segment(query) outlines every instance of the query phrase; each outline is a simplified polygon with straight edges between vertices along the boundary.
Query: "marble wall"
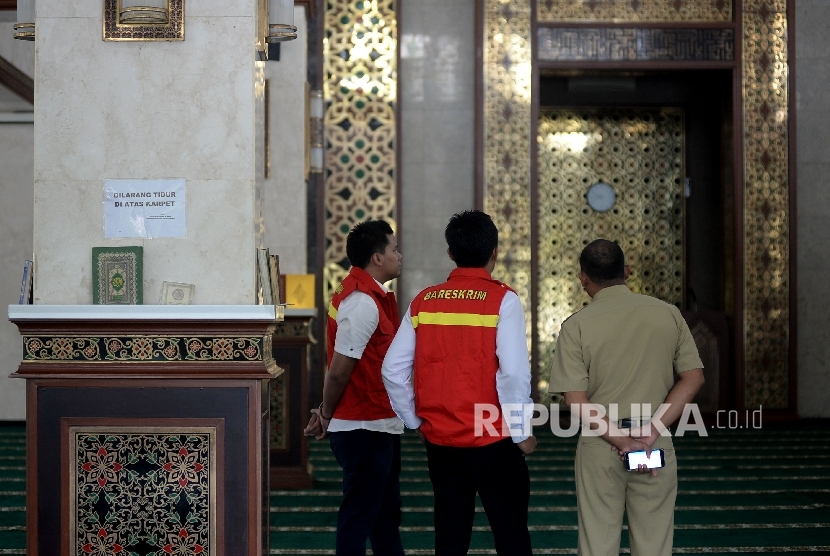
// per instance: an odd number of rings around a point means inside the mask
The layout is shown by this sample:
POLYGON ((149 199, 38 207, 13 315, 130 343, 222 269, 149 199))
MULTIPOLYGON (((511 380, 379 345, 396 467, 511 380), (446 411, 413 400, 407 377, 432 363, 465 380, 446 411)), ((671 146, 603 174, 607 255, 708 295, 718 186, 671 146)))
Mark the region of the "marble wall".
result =
POLYGON ((35 304, 91 304, 91 247, 96 246, 144 245, 144 303, 158 303, 163 280, 194 283, 196 304, 250 304, 254 301, 256 231, 255 83, 257 70, 255 60, 256 5, 254 1, 215 0, 187 3, 184 42, 102 42, 102 0, 40 0, 37 5, 35 148, 35 304), (103 180, 127 178, 142 179, 185 178, 187 235, 186 239, 105 239, 103 229, 103 180))
POLYGON ((454 265, 447 256, 443 233, 449 217, 455 212, 474 208, 475 105, 475 0, 403 0, 398 3, 399 47, 399 142, 397 146, 401 153, 399 238, 404 259, 399 300, 406 305, 422 288, 445 280, 454 265))
POLYGON ((295 7, 294 23, 297 28, 298 39, 280 43, 280 60, 265 62, 265 76, 269 85, 269 101, 270 173, 264 182, 262 194, 262 205, 264 224, 264 246, 268 247, 271 253, 280 255, 280 271, 285 274, 303 274, 307 272, 307 205, 307 186, 305 178, 304 150, 305 144, 305 86, 307 71, 307 28, 305 6, 295 7))
POLYGON ((797 240, 798 382, 798 401, 799 415, 803 417, 830 417, 830 343, 826 342, 830 329, 830 315, 824 303, 830 296, 830 251, 826 248, 830 242, 830 189, 825 182, 830 171, 830 97, 826 94, 830 81, 830 51, 827 47, 826 31, 830 23, 830 3, 825 0, 799 0, 795 3, 796 13, 795 21, 796 43, 795 48, 797 143, 797 240))
MULTIPOLYGON (((33 258, 33 178, 34 128, 31 123, 22 124, 0 123, 0 239, 0 308, 18 302, 24 260, 33 258)), ((9 374, 16 371, 21 359, 22 341, 16 326, 4 319, 0 319, 0 420, 23 420, 25 416, 25 384, 23 380, 9 378, 9 374)), ((15 11, 0 11, 0 56, 31 78, 34 74, 34 43, 13 39, 13 26, 17 19, 15 11)), ((32 111, 32 104, 0 85, 0 121, 4 113, 32 111)))
MULTIPOLYGON (((23 265, 23 261, 32 257, 33 247, 33 161, 34 129, 32 124, 0 124, 0 239, 0 307, 18 303, 23 265)), ((25 384, 23 380, 9 378, 10 374, 16 371, 21 360, 23 345, 16 326, 4 318, 0 318, 0 420, 25 420, 25 384)))

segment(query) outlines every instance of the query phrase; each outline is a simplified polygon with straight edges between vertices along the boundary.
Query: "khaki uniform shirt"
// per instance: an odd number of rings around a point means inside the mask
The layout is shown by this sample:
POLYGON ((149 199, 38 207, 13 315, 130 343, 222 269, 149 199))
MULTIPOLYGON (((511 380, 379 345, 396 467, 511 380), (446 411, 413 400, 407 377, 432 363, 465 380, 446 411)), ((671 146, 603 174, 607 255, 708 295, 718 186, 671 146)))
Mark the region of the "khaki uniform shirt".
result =
POLYGON ((590 402, 604 406, 607 413, 611 403, 616 403, 618 408, 616 419, 631 418, 631 404, 651 404, 650 412, 641 416, 650 417, 665 400, 674 383, 675 373, 703 367, 688 326, 676 307, 651 297, 632 293, 625 285, 606 287, 597 293, 590 304, 571 316, 563 323, 558 339, 549 383, 551 392, 585 391, 590 402))

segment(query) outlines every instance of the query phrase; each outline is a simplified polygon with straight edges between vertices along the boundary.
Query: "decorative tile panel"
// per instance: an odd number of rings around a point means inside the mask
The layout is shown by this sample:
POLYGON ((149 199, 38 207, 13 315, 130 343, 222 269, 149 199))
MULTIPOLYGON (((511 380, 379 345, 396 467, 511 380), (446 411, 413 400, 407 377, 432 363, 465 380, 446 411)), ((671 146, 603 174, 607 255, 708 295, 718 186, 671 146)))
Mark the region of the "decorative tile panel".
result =
POLYGON ((587 21, 636 22, 683 21, 728 22, 732 20, 732 0, 538 0, 538 21, 587 21))
POLYGON ((395 108, 397 81, 397 26, 394 0, 328 0, 325 19, 324 60, 325 70, 324 97, 328 105, 325 115, 326 161, 325 194, 325 239, 324 295, 326 304, 349 268, 345 247, 347 234, 354 225, 368 219, 385 219, 395 228, 396 201, 395 108))
POLYGON ((683 111, 669 108, 632 109, 610 111, 555 109, 542 109, 538 130, 539 205, 537 209, 539 236, 537 241, 538 273, 538 315, 539 369, 550 369, 561 322, 590 301, 578 284, 579 256, 585 245, 598 238, 610 239, 620 245, 632 270, 628 285, 634 292, 650 295, 680 307, 683 299, 684 217, 683 179, 684 135, 683 111), (610 210, 598 213, 588 206, 587 190, 599 181, 610 185, 616 193, 616 202, 610 210))
POLYGON ((732 61, 734 57, 734 32, 732 28, 708 29, 604 28, 551 28, 539 27, 538 32, 538 59, 544 61, 732 61))
POLYGON ((119 554, 141 556, 217 554, 216 539, 216 429, 212 427, 69 427, 69 458, 70 556, 119 554))
POLYGON ((532 69, 531 54, 530 0, 484 0, 484 199, 484 209, 493 219, 499 231, 499 247, 500 259, 494 271, 494 277, 504 281, 516 290, 525 308, 528 343, 531 344, 530 290, 531 286, 530 199, 530 142, 532 69))
POLYGON ((743 5, 744 219, 744 334, 745 381, 744 402, 746 408, 783 409, 789 406, 789 291, 790 287, 789 218, 789 89, 788 85, 789 71, 787 4, 785 0, 746 0, 743 5))
POLYGON ((76 337, 24 336, 24 361, 89 362, 111 362, 115 361, 132 362, 224 361, 229 362, 254 361, 263 361, 264 354, 270 354, 271 337, 179 337, 155 336, 76 337))

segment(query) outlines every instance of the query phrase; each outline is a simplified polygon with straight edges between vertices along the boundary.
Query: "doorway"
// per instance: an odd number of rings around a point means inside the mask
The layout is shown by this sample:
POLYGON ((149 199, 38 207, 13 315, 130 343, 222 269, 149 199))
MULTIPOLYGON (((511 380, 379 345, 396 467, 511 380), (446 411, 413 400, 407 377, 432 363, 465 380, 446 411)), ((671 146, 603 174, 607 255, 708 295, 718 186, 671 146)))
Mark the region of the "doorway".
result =
POLYGON ((538 130, 538 236, 537 251, 539 287, 538 330, 541 368, 550 368, 557 333, 564 319, 588 303, 589 299, 579 286, 577 279, 579 254, 586 245, 597 238, 611 239, 621 246, 632 269, 629 285, 634 292, 650 295, 682 308, 684 297, 685 200, 684 195, 684 114, 682 108, 624 108, 604 109, 548 108, 541 111, 538 130))
MULTIPOLYGON (((733 218, 732 73, 727 70, 700 70, 696 71, 557 73, 543 74, 540 79, 540 106, 537 124, 537 178, 534 192, 537 224, 533 257, 535 281, 535 353, 538 369, 548 369, 561 322, 589 301, 577 282, 579 252, 592 240, 601 237, 619 242, 633 271, 629 284, 633 291, 657 297, 682 309, 687 319, 707 319, 698 333, 711 335, 713 330, 721 331, 721 338, 708 339, 714 361, 728 361, 732 332, 727 323, 733 306, 734 279, 732 266, 734 229, 733 218)), ((727 374, 728 364, 709 364, 703 411, 726 402, 731 382, 727 374)), ((539 382, 541 392, 547 385, 539 382)))

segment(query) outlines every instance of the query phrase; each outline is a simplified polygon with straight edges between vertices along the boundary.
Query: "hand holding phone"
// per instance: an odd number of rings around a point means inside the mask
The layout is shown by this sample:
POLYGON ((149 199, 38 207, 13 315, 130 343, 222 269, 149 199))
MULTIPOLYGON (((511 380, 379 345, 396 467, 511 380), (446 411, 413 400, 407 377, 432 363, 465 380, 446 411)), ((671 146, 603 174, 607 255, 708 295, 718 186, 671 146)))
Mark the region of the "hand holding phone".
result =
POLYGON ((627 470, 632 471, 637 470, 639 465, 646 465, 648 469, 656 469, 664 467, 665 465, 664 453, 662 449, 652 449, 650 457, 646 457, 646 450, 629 452, 625 455, 625 463, 627 470))

